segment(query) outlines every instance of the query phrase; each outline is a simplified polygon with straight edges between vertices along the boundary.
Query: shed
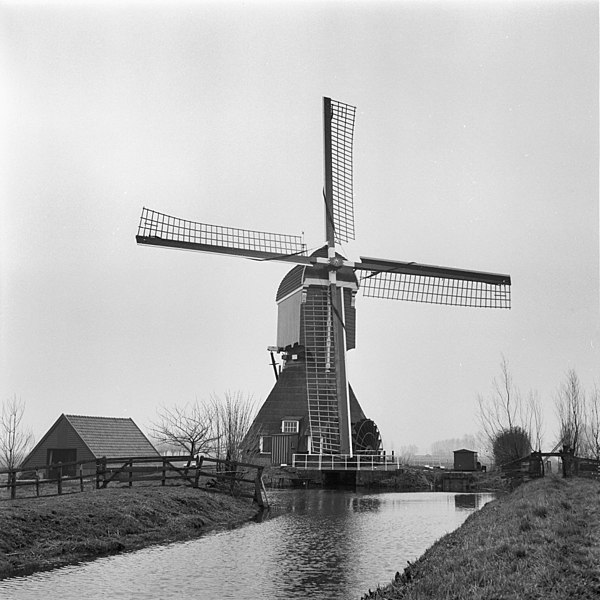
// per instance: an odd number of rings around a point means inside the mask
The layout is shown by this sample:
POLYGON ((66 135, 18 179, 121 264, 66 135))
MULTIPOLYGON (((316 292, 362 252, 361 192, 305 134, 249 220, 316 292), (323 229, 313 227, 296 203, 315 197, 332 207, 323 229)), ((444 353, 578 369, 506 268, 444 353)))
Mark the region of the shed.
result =
MULTIPOLYGON (((161 456, 131 418, 85 416, 62 414, 22 463, 22 468, 26 470, 39 468, 51 464, 93 460, 104 457, 108 458, 161 456)), ((84 464, 84 472, 95 472, 95 466, 84 464)), ((75 465, 67 467, 65 474, 75 475, 75 465)))
POLYGON ((478 469, 477 460, 477 452, 466 449, 460 449, 454 451, 454 470, 461 471, 475 471, 478 469))

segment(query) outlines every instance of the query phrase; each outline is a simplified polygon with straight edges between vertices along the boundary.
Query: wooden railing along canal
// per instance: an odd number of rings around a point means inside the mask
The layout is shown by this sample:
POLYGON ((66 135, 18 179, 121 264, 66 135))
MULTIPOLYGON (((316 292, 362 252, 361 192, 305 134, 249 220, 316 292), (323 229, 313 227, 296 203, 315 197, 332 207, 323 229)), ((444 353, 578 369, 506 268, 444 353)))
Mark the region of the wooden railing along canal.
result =
POLYGON ((338 471, 376 470, 393 471, 403 469, 403 465, 399 456, 380 454, 333 455, 301 454, 292 454, 292 466, 297 469, 304 470, 334 470, 338 471))
POLYGON ((212 458, 201 455, 194 457, 179 455, 175 456, 162 456, 101 458, 90 460, 51 464, 32 469, 16 469, 0 471, 0 490, 4 488, 9 499, 79 492, 89 489, 104 489, 111 485, 161 485, 183 484, 216 492, 228 493, 235 496, 252 498, 261 508, 268 505, 263 478, 264 466, 253 464, 212 458))

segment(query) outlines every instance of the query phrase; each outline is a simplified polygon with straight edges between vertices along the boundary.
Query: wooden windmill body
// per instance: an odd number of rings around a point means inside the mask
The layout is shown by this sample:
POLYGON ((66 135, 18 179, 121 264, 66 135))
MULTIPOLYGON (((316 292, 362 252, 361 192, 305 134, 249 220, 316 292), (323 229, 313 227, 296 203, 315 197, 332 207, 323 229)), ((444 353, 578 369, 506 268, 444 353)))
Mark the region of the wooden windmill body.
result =
POLYGON ((299 236, 276 234, 215 226, 174 218, 144 207, 136 240, 143 244, 233 255, 261 261, 281 261, 296 264, 282 281, 277 292, 278 315, 277 344, 269 350, 282 354, 283 365, 273 389, 260 409, 250 431, 260 442, 260 451, 275 463, 286 462, 292 453, 337 454, 349 455, 381 451, 381 439, 376 425, 366 417, 349 385, 346 370, 346 352, 355 346, 355 296, 360 286, 366 296, 419 302, 490 308, 510 308, 510 279, 507 275, 363 257, 358 261, 350 261, 336 252, 336 245, 354 239, 354 223, 352 189, 352 149, 355 108, 324 97, 323 106, 325 174, 324 191, 326 245, 309 255, 299 236))

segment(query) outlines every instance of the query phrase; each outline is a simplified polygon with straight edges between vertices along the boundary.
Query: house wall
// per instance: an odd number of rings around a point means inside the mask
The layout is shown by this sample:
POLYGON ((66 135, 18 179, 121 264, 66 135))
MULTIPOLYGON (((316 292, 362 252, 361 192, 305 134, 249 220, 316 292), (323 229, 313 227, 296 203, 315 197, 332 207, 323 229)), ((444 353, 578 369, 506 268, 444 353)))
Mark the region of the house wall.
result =
POLYGON ((477 452, 454 452, 454 470, 473 471, 477 470, 477 452))
MULTIPOLYGON (((23 468, 28 469, 33 469, 47 465, 48 449, 76 449, 77 453, 76 461, 89 460, 93 460, 95 458, 83 443, 71 425, 62 417, 48 433, 42 441, 34 450, 23 464, 23 468)), ((91 471, 95 472, 95 467, 91 467, 85 471, 91 471)))

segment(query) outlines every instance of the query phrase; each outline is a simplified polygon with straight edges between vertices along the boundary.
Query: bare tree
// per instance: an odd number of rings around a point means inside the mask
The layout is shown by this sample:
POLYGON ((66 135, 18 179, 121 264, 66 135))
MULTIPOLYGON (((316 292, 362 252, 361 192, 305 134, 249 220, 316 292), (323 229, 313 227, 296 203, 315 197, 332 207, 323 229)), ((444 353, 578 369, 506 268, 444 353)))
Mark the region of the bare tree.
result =
POLYGON ((158 419, 151 424, 151 435, 158 443, 163 444, 172 449, 183 450, 191 456, 201 453, 209 453, 213 450, 216 439, 213 433, 213 423, 214 417, 211 406, 200 403, 196 400, 193 404, 187 404, 183 406, 162 407, 158 412, 158 419))
POLYGON ((487 397, 479 395, 478 400, 479 409, 478 416, 488 448, 493 454, 497 465, 501 465, 509 460, 515 460, 522 457, 531 451, 531 439, 535 438, 541 447, 542 417, 541 409, 535 392, 530 392, 529 402, 523 402, 520 392, 514 383, 510 371, 507 359, 503 356, 500 364, 501 376, 492 380, 492 394, 487 397), (502 452, 496 456, 496 448, 502 448, 502 452), (502 440, 502 444, 497 444, 498 440, 502 440), (523 443, 525 437, 528 443, 523 443))
POLYGON ((588 426, 586 430, 587 434, 587 443, 589 450, 589 452, 594 459, 600 460, 600 392, 596 386, 594 389, 590 397, 588 405, 589 412, 588 417, 588 426))
POLYGON ((256 446, 258 438, 254 441, 254 436, 248 435, 254 418, 256 406, 252 397, 247 397, 241 392, 231 392, 227 391, 222 398, 213 394, 210 400, 211 412, 213 416, 212 430, 215 441, 215 451, 217 458, 225 458, 236 461, 240 461, 256 446))
POLYGON ((582 435, 585 429, 586 405, 585 394, 580 384, 579 379, 574 369, 570 369, 567 373, 566 379, 560 387, 557 394, 556 401, 556 410, 559 422, 559 430, 560 440, 563 446, 567 446, 575 456, 581 451, 584 440, 582 435))
POLYGON ((17 399, 16 395, 9 399, 3 402, 0 420, 0 460, 4 468, 14 470, 23 460, 29 446, 33 440, 33 436, 30 430, 24 430, 22 422, 25 410, 25 403, 17 399))
POLYGON ((529 433, 532 445, 539 452, 541 451, 544 437, 544 423, 542 407, 537 390, 532 390, 529 392, 528 403, 529 425, 529 433))
POLYGON ((418 452, 418 447, 413 444, 411 445, 407 445, 401 446, 398 452, 398 457, 401 463, 406 464, 410 464, 414 461, 415 456, 418 452))
POLYGON ((451 438, 434 442, 430 445, 430 453, 434 456, 444 456, 453 457, 453 451, 464 448, 473 450, 477 450, 479 445, 475 436, 471 434, 466 434, 460 438, 451 438))
POLYGON ((521 395, 514 385, 506 358, 502 355, 501 366, 501 377, 492 379, 492 394, 487 397, 478 395, 479 415, 479 422, 491 447, 499 432, 512 429, 516 425, 521 409, 521 395))

